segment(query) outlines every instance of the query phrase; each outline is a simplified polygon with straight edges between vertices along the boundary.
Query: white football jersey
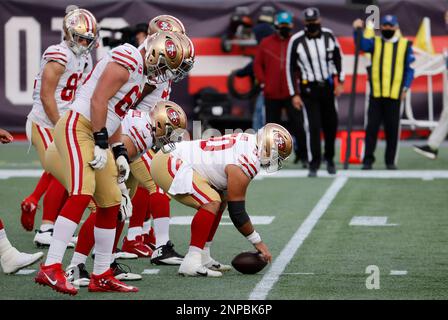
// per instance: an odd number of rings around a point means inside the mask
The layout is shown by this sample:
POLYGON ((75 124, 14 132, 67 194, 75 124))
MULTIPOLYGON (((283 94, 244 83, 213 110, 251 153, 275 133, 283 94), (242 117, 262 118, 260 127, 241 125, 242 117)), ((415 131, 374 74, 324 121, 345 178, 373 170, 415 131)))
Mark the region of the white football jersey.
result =
POLYGON ((152 131, 150 124, 150 120, 148 112, 142 112, 138 110, 130 110, 126 115, 122 122, 122 134, 128 136, 131 140, 137 150, 138 154, 134 159, 138 158, 153 146, 153 142, 152 131))
POLYGON ((110 137, 116 131, 127 112, 134 104, 140 96, 144 85, 146 76, 144 74, 143 59, 138 49, 128 43, 117 47, 109 51, 107 55, 98 62, 88 76, 80 89, 72 106, 72 109, 86 117, 89 121, 91 119, 90 110, 90 101, 99 79, 108 63, 115 62, 123 66, 129 71, 130 75, 128 80, 108 102, 108 110, 106 124, 106 128, 110 137))
POLYGON ((152 110, 155 106, 157 102, 161 101, 165 101, 169 100, 171 89, 172 80, 169 80, 165 82, 160 84, 155 84, 156 88, 149 94, 145 96, 142 100, 136 107, 137 110, 139 110, 147 112, 151 112, 152 110))
POLYGON ((55 61, 65 67, 65 70, 58 82, 55 93, 55 98, 60 116, 69 109, 71 104, 74 99, 77 90, 81 85, 83 80, 86 76, 86 73, 90 71, 92 67, 92 59, 90 54, 86 55, 76 56, 68 46, 64 40, 60 44, 49 46, 42 55, 40 66, 40 70, 35 79, 33 93, 33 106, 28 118, 40 126, 46 128, 53 128, 54 126, 48 117, 44 109, 40 98, 41 84, 41 79, 44 68, 47 63, 51 61, 55 61))
POLYGON ((192 165, 193 169, 208 181, 213 186, 219 190, 227 190, 227 176, 225 172, 225 167, 230 164, 238 165, 248 177, 253 179, 260 170, 260 163, 257 154, 256 137, 254 134, 240 133, 238 134, 231 134, 205 140, 197 140, 180 142, 176 144, 176 149, 171 152, 174 158, 181 159, 182 161, 192 165))

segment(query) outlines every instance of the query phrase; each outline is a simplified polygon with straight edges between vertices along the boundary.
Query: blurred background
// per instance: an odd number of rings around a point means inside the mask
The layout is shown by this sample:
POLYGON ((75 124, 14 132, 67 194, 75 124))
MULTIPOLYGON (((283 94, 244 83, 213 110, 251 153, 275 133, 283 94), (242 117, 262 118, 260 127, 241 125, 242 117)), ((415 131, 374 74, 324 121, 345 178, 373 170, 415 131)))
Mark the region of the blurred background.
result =
MULTIPOLYGON (((347 76, 344 85, 344 92, 338 100, 339 116, 339 131, 343 131, 346 125, 353 70, 354 48, 352 21, 357 18, 365 19, 369 16, 364 9, 371 4, 379 6, 380 15, 393 14, 398 17, 401 33, 409 39, 414 40, 426 16, 425 37, 420 43, 426 43, 417 58, 416 77, 411 89, 411 97, 404 115, 402 137, 425 137, 435 125, 443 106, 443 73, 446 68, 443 52, 448 46, 447 25, 445 13, 448 9, 447 0, 421 1, 417 0, 373 1, 366 0, 260 1, 177 0, 167 1, 107 0, 81 1, 63 0, 59 1, 43 0, 37 1, 0 1, 0 126, 18 134, 25 132, 26 116, 31 108, 34 77, 38 71, 41 54, 48 46, 61 40, 61 26, 66 6, 72 3, 87 9, 96 15, 101 27, 101 39, 98 49, 94 51, 94 59, 98 59, 110 48, 125 42, 137 44, 149 19, 160 14, 169 14, 178 17, 186 27, 187 33, 195 44, 196 62, 187 79, 173 85, 171 99, 185 108, 190 120, 202 120, 203 127, 246 129, 252 127, 252 114, 259 89, 252 76, 236 77, 234 72, 246 66, 253 58, 257 49, 257 40, 253 29, 260 21, 281 10, 288 10, 294 14, 294 32, 303 29, 302 16, 304 8, 311 6, 319 8, 323 26, 332 29, 340 44, 343 54, 343 68, 347 76)), ((361 129, 364 124, 366 88, 366 61, 362 56, 359 63, 354 116, 354 129, 361 129)))

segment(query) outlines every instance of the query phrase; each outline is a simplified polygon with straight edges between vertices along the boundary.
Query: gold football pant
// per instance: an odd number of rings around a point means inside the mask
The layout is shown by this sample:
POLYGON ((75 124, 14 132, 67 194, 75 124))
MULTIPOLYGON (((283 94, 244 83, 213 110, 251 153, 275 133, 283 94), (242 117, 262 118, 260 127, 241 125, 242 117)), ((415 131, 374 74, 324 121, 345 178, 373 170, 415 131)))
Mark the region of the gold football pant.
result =
POLYGON ((105 167, 100 170, 95 170, 89 166, 89 162, 93 160, 95 143, 94 144, 93 133, 90 122, 82 115, 73 111, 69 111, 57 123, 54 131, 55 143, 60 158, 60 163, 64 174, 61 182, 65 185, 70 195, 92 195, 98 206, 102 208, 112 207, 121 203, 121 193, 117 181, 118 173, 112 152, 108 149, 108 159, 105 167))
MULTIPOLYGON (((193 186, 194 192, 190 194, 179 194, 172 196, 178 201, 193 208, 198 209, 205 204, 215 201, 221 202, 221 198, 217 191, 211 187, 209 183, 200 175, 195 171, 193 171, 193 186)), ((152 161, 151 168, 151 172, 155 183, 163 189, 167 194, 175 175, 181 164, 181 159, 175 159, 169 154, 164 154, 162 151, 157 152, 152 161)))
POLYGON ((28 137, 31 141, 32 144, 35 148, 38 154, 39 160, 43 168, 45 168, 45 152, 53 141, 53 128, 45 128, 35 123, 30 120, 26 120, 29 121, 26 125, 31 127, 31 137, 28 137))

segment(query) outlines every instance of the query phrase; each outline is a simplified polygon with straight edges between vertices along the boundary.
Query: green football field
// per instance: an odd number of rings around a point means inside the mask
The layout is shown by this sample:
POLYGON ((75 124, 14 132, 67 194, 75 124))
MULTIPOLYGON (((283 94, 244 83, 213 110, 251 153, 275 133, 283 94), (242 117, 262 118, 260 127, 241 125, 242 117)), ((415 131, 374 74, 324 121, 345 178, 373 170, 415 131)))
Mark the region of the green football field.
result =
MULTIPOLYGON (((382 144, 377 153, 376 170, 366 173, 354 165, 347 171, 339 170, 336 177, 328 177, 323 170, 319 178, 306 178, 306 171, 290 163, 276 175, 258 177, 250 186, 246 207, 257 229, 273 253, 273 263, 256 275, 243 275, 234 270, 224 274, 223 278, 185 278, 177 275, 177 267, 151 265, 148 259, 119 260, 131 267, 134 273, 143 273, 143 280, 132 283, 141 289, 137 294, 92 294, 82 287, 75 298, 60 294, 34 283, 37 264, 27 267, 24 274, 8 275, 0 274, 0 299, 149 299, 153 300, 182 299, 285 299, 448 299, 448 205, 448 149, 445 145, 436 161, 430 161, 414 153, 409 144, 401 144, 398 172, 384 171, 382 144)), ((37 251, 32 242, 34 233, 24 231, 20 224, 20 202, 33 188, 37 180, 39 165, 34 149, 27 155, 28 145, 18 143, 0 148, 0 216, 4 221, 8 237, 19 250, 29 252, 37 251)), ((234 229, 225 213, 212 248, 213 258, 228 264, 236 254, 254 248, 234 229)), ((194 211, 173 201, 171 236, 178 252, 186 253, 191 229, 182 217, 194 215, 194 211)), ((64 262, 66 267, 74 250, 68 248, 64 262)), ((89 258, 87 267, 91 272, 93 262, 89 258)), ((36 226, 41 216, 41 211, 37 211, 36 226)))

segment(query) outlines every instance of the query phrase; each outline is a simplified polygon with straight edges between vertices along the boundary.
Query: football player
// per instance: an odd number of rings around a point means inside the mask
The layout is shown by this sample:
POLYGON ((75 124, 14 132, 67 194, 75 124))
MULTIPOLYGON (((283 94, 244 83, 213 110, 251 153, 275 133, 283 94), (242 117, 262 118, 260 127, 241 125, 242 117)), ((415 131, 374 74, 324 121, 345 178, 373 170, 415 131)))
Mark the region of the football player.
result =
POLYGON ((255 134, 239 133, 206 140, 187 141, 178 143, 175 150, 168 154, 158 152, 152 162, 151 169, 155 183, 181 203, 194 208, 198 210, 191 223, 191 237, 189 250, 179 268, 179 274, 187 276, 198 276, 217 277, 222 276, 221 271, 228 271, 231 266, 223 265, 213 259, 210 254, 210 246, 219 223, 224 209, 227 203, 230 218, 239 231, 252 243, 266 261, 271 261, 272 257, 268 248, 254 228, 245 209, 246 190, 250 182, 257 174, 261 167, 271 172, 279 169, 283 161, 290 156, 292 148, 292 137, 286 129, 277 124, 268 123, 255 134))
MULTIPOLYGON (((132 200, 134 210, 130 221, 127 235, 123 241, 122 251, 136 254, 139 256, 147 256, 147 251, 144 245, 154 250, 151 256, 151 262, 159 265, 168 264, 181 264, 183 256, 179 255, 173 248, 174 246, 170 240, 169 233, 170 209, 170 198, 163 190, 153 183, 151 183, 152 187, 148 189, 141 186, 132 200), (151 213, 153 220, 154 228, 150 229, 150 215, 145 215, 145 213, 151 213), (150 236, 150 230, 155 234, 155 238, 150 236)), ((161 15, 154 18, 149 22, 148 29, 148 34, 153 34, 160 31, 172 31, 178 33, 186 48, 188 48, 184 53, 184 59, 179 70, 173 79, 163 83, 159 84, 150 81, 145 84, 144 92, 150 93, 145 96, 141 101, 137 103, 136 109, 148 112, 161 100, 168 100, 170 95, 172 81, 177 82, 183 79, 191 69, 194 63, 194 48, 193 44, 189 38, 185 36, 185 28, 180 20, 170 15, 161 15)), ((142 156, 142 160, 147 164, 146 168, 146 172, 141 172, 150 180, 152 180, 149 170, 151 160, 155 153, 154 148, 149 150, 142 156)))
POLYGON ((126 213, 120 210, 122 194, 119 184, 127 180, 130 171, 128 154, 121 140, 121 122, 128 111, 140 96, 146 77, 163 81, 172 76, 183 62, 183 44, 170 32, 162 32, 151 36, 147 43, 146 50, 139 50, 129 44, 119 46, 109 51, 107 56, 99 61, 83 83, 69 111, 56 123, 54 139, 57 150, 62 159, 63 166, 68 169, 65 175, 65 184, 70 194, 56 221, 52 238, 46 261, 41 267, 35 279, 40 284, 49 286, 56 291, 74 295, 78 290, 66 279, 61 262, 68 244, 81 219, 83 213, 93 196, 97 205, 94 233, 95 239, 95 251, 94 268, 90 278, 89 291, 138 292, 137 288, 125 284, 114 277, 110 267, 117 217, 126 213))
MULTIPOLYGON (((4 273, 8 274, 15 273, 19 270, 28 266, 40 260, 43 256, 43 252, 38 252, 33 254, 29 254, 21 252, 19 252, 16 248, 12 246, 7 237, 2 220, 0 218, 0 264, 4 273)), ((9 143, 13 141, 13 136, 9 132, 5 130, 0 128, 0 141, 3 145, 9 143)))
MULTIPOLYGON (((64 40, 59 44, 48 47, 42 55, 40 71, 35 78, 33 96, 33 107, 28 116, 27 125, 27 136, 36 149, 42 165, 45 169, 44 157, 45 151, 53 140, 53 134, 54 126, 63 114, 68 110, 75 96, 76 91, 83 81, 83 75, 88 73, 92 67, 92 60, 90 52, 97 42, 98 36, 98 26, 95 18, 92 13, 84 9, 75 9, 66 14, 63 21, 64 40)), ((57 216, 60 203, 64 200, 65 188, 47 172, 44 172, 32 194, 25 198, 21 205, 22 212, 21 219, 22 226, 28 231, 32 231, 38 203, 42 195, 46 192, 43 202, 44 207, 42 220, 42 224, 36 234, 34 240, 37 246, 44 247, 50 245, 54 222, 57 216)))
MULTIPOLYGON (((129 195, 132 198, 136 191, 138 184, 142 185, 148 190, 152 190, 156 187, 152 178, 149 174, 149 164, 145 159, 141 157, 146 151, 156 145, 163 150, 166 148, 174 149, 173 143, 182 137, 181 133, 186 129, 187 119, 185 113, 180 106, 170 101, 159 101, 152 110, 150 115, 146 112, 134 110, 128 112, 122 123, 122 141, 128 151, 128 155, 131 162, 130 166, 131 172, 126 184, 126 188, 130 190, 129 195)), ((94 238, 93 221, 96 219, 95 214, 91 214, 81 228, 79 234, 79 239, 72 259, 66 273, 70 275, 69 279, 74 284, 80 286, 88 286, 89 274, 84 271, 87 258, 94 244, 94 238)), ((152 251, 141 242, 139 246, 135 248, 135 252, 140 256, 150 258, 152 251)), ((124 280, 139 280, 142 276, 128 275, 123 273, 119 276, 124 280)), ((120 236, 121 228, 117 228, 117 232, 115 238, 116 242, 120 236)), ((125 207, 121 210, 127 210, 125 207)), ((130 202, 129 198, 125 199, 130 202)))

